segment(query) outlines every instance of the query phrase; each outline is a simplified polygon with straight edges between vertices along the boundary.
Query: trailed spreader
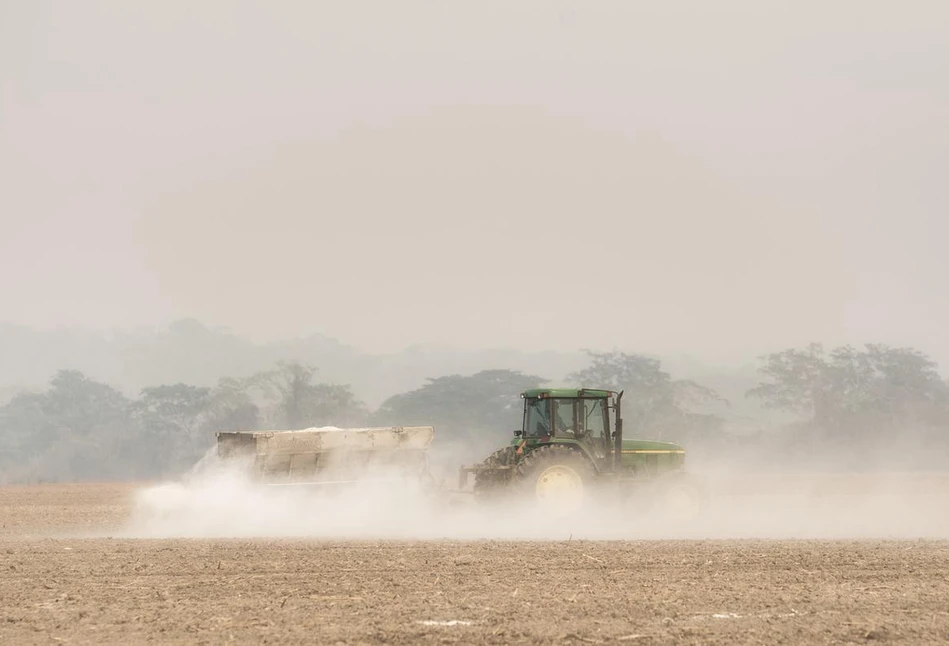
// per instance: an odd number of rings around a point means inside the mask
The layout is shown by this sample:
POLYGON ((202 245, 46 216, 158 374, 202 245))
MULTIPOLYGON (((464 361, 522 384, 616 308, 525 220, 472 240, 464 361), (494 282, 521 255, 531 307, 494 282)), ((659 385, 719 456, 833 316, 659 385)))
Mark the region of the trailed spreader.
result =
POLYGON ((222 460, 238 464, 247 469, 253 480, 267 484, 303 484, 328 485, 361 482, 402 481, 427 483, 430 478, 427 450, 434 436, 434 426, 414 426, 408 427, 345 428, 328 427, 299 430, 239 431, 216 433, 218 457, 222 460))

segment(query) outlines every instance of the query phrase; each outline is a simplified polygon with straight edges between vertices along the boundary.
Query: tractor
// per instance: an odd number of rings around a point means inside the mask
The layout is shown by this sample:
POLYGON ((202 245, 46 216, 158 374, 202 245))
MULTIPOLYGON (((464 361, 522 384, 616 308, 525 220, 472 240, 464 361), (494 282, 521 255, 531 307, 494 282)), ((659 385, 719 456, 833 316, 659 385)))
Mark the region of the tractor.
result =
POLYGON ((514 498, 533 506, 539 506, 560 516, 568 515, 582 508, 589 492, 596 491, 595 499, 631 503, 638 509, 649 509, 667 517, 692 518, 699 512, 702 502, 702 489, 685 471, 685 448, 675 443, 624 438, 621 405, 623 393, 599 389, 561 389, 529 389, 521 394, 524 403, 522 428, 516 431, 510 444, 494 452, 478 465, 461 467, 459 489, 468 490, 470 475, 475 476, 472 491, 479 502, 514 498))

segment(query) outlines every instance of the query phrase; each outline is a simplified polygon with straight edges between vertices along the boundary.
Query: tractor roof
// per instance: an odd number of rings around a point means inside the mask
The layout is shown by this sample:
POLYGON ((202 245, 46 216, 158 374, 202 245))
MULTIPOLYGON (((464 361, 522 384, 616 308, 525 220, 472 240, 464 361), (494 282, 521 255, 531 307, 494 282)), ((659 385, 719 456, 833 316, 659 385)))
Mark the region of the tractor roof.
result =
POLYGON ((528 398, 605 398, 615 394, 612 391, 599 389, 556 388, 555 388, 541 388, 537 389, 530 389, 523 392, 521 397, 528 398))

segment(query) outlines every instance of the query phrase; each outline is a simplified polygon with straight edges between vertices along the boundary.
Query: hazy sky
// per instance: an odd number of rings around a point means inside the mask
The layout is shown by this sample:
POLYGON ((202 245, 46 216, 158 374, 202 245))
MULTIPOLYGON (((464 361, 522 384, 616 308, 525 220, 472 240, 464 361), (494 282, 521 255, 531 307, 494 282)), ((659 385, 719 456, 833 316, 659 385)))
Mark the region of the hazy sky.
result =
POLYGON ((949 361, 949 17, 949 1, 766 2, 578 2, 223 2, 41 2, 0 0, 0 320, 37 326, 80 325, 105 328, 163 324, 189 316, 262 340, 320 332, 369 350, 389 350, 420 342, 566 349, 613 346, 724 357, 813 340, 913 344, 949 361))

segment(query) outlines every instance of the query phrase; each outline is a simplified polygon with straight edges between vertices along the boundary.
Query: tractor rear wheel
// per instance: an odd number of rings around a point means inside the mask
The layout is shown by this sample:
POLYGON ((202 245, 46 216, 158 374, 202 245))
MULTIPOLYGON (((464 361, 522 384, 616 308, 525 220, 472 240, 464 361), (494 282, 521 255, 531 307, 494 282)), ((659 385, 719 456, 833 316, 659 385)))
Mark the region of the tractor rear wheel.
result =
POLYGON ((535 449, 525 456, 518 466, 517 475, 520 490, 524 497, 533 502, 546 514, 560 517, 569 515, 580 509, 584 502, 586 490, 593 481, 594 471, 588 459, 578 451, 564 446, 551 445, 535 449))

